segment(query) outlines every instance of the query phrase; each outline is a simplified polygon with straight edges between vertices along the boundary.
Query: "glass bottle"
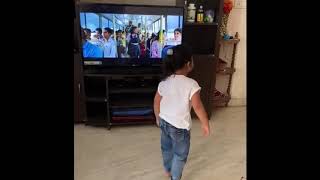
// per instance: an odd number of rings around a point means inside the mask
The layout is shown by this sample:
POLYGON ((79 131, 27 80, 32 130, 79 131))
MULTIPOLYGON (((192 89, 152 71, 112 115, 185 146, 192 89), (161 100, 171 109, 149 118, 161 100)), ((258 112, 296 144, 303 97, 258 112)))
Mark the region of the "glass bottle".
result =
POLYGON ((197 17, 197 22, 199 23, 203 23, 204 16, 204 12, 203 7, 201 4, 199 10, 198 8, 197 17))

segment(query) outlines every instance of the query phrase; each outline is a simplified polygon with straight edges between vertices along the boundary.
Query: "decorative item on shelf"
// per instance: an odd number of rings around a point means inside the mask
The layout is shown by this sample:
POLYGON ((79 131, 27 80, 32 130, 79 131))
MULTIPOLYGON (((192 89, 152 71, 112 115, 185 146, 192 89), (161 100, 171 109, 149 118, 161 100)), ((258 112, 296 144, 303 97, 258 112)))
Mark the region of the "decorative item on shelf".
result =
POLYGON ((222 100, 224 100, 228 98, 229 96, 221 92, 216 89, 214 91, 214 96, 213 94, 214 98, 213 99, 217 101, 222 100))
POLYGON ((220 28, 220 35, 223 36, 227 34, 227 25, 229 17, 229 15, 233 7, 233 1, 231 0, 224 0, 224 4, 223 13, 222 20, 220 28))
POLYGON ((212 10, 207 10, 206 12, 205 10, 204 18, 204 22, 207 23, 213 23, 214 19, 214 11, 212 10))
POLYGON ((203 7, 201 4, 199 10, 198 8, 197 17, 197 22, 199 23, 203 23, 204 17, 204 12, 203 7))
POLYGON ((225 95, 216 89, 214 91, 214 96, 217 97, 218 97, 225 95))
POLYGON ((184 3, 184 21, 187 22, 188 16, 188 9, 187 11, 188 7, 187 0, 185 0, 184 3))
POLYGON ((235 71, 236 70, 232 67, 228 67, 228 63, 223 60, 219 58, 218 65, 217 63, 216 69, 216 73, 218 73, 224 75, 230 75, 234 73, 235 71))
POLYGON ((194 23, 195 22, 196 8, 194 3, 190 3, 188 7, 188 11, 187 15, 188 14, 187 18, 187 22, 192 23, 194 23))
POLYGON ((229 34, 224 34, 223 37, 224 40, 228 40, 233 38, 234 37, 227 35, 229 34))
POLYGON ((220 58, 219 57, 218 63, 218 67, 227 67, 228 63, 227 61, 220 58))
POLYGON ((218 73, 225 70, 227 66, 227 63, 223 63, 219 61, 219 62, 216 68, 216 72, 218 73))
POLYGON ((240 33, 236 32, 235 37, 237 39, 239 39, 239 34, 240 33))
POLYGON ((221 67, 220 67, 215 71, 218 73, 222 75, 232 75, 235 71, 235 69, 234 68, 226 67, 222 67, 222 64, 221 67))
POLYGON ((219 65, 220 63, 222 64, 226 64, 228 63, 224 60, 220 58, 219 59, 219 65))

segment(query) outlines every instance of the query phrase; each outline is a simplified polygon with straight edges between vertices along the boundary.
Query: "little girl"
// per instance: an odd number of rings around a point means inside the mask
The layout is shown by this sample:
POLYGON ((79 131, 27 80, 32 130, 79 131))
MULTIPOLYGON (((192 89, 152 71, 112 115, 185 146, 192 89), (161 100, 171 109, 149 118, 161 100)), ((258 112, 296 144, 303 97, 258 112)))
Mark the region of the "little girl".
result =
POLYGON ((171 177, 171 180, 178 180, 181 178, 183 169, 188 157, 190 144, 190 131, 192 122, 190 112, 192 107, 199 118, 204 136, 208 136, 210 132, 207 114, 200 99, 200 89, 201 89, 196 81, 187 77, 188 73, 193 69, 193 63, 191 50, 185 46, 181 45, 178 45, 167 51, 167 56, 165 60, 165 79, 159 83, 157 92, 154 99, 154 111, 156 118, 157 125, 161 128, 161 147, 165 172, 166 176, 171 177))

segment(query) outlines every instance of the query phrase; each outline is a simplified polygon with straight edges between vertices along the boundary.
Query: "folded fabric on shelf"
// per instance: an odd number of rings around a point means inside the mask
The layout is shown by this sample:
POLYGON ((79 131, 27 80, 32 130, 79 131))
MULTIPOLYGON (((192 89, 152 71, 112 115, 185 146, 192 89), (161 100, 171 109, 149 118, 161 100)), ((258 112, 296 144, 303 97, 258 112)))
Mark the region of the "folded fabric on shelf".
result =
POLYGON ((152 116, 116 116, 112 117, 112 120, 152 120, 156 119, 152 116))
POLYGON ((151 108, 125 108, 121 109, 116 109, 112 110, 112 116, 144 116, 153 114, 153 109, 151 108))

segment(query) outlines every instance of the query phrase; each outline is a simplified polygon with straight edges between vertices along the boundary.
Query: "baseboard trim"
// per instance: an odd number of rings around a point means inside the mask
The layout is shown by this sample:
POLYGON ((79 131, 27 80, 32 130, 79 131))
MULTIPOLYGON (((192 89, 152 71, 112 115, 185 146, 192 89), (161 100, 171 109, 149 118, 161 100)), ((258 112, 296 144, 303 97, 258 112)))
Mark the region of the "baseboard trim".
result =
POLYGON ((231 98, 231 99, 228 104, 228 106, 246 106, 246 98, 231 98))

